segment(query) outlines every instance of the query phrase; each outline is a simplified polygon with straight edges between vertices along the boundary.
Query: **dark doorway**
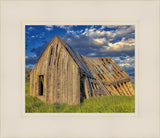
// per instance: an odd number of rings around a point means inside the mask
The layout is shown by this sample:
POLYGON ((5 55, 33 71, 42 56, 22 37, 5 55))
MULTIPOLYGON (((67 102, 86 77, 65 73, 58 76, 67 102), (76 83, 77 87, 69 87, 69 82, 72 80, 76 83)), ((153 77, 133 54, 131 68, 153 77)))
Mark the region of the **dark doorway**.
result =
POLYGON ((84 83, 84 78, 81 77, 80 80, 80 101, 83 102, 83 100, 87 97, 85 96, 84 83))
POLYGON ((39 78, 39 96, 42 96, 43 94, 44 82, 44 75, 40 75, 39 78))

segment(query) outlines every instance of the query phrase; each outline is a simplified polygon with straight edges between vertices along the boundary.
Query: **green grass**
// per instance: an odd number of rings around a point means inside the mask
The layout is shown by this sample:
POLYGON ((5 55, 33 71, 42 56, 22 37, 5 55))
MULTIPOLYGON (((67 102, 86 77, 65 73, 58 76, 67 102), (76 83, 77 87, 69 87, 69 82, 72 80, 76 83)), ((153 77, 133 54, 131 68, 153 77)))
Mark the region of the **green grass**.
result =
POLYGON ((26 112, 37 113, 131 113, 135 112, 135 96, 116 96, 118 95, 110 96, 103 96, 95 98, 86 99, 85 98, 83 102, 78 105, 73 106, 65 104, 59 105, 52 105, 46 104, 41 101, 35 97, 33 97, 29 96, 29 83, 26 83, 26 92, 25 90, 26 98, 26 103, 25 108, 26 112))
POLYGON ((30 91, 29 87, 30 87, 28 82, 27 84, 26 82, 25 87, 25 96, 29 96, 29 89, 30 91))

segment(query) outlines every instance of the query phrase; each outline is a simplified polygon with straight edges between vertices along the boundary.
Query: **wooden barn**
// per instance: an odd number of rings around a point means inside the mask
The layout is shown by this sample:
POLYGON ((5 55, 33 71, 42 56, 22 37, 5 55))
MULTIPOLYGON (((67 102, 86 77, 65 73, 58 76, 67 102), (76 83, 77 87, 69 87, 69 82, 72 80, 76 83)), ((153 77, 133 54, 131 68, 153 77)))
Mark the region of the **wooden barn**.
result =
POLYGON ((120 95, 128 95, 126 96, 134 95, 134 91, 131 83, 130 78, 120 66, 115 63, 110 57, 97 57, 95 58, 82 56, 77 52, 72 49, 67 43, 58 36, 54 36, 54 38, 50 42, 38 60, 34 67, 30 73, 30 95, 35 96, 46 103, 53 104, 59 104, 66 103, 72 105, 79 104, 82 98, 87 98, 106 95, 111 96, 115 94, 120 95))

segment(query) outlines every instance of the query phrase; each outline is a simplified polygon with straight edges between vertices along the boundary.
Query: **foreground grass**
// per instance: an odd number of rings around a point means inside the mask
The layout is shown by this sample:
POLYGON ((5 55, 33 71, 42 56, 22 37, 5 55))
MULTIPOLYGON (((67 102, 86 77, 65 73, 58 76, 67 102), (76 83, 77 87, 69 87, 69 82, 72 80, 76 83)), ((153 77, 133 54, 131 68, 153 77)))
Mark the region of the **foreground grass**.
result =
POLYGON ((26 84, 25 82, 25 96, 29 96, 30 86, 28 81, 26 84))
POLYGON ((135 96, 116 96, 118 95, 110 96, 105 96, 94 98, 86 99, 85 98, 83 102, 78 105, 71 106, 71 105, 64 104, 60 105, 52 105, 46 104, 41 101, 35 97, 33 97, 29 96, 29 84, 26 84, 26 92, 25 90, 26 96, 26 103, 25 108, 26 112, 33 113, 73 113, 131 113, 135 112, 135 96))

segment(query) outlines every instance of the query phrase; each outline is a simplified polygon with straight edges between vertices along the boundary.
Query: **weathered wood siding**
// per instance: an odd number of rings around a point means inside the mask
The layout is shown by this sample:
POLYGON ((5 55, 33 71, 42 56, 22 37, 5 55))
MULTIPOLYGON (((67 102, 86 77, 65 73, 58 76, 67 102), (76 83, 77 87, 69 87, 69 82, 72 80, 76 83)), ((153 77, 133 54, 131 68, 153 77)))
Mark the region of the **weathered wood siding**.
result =
POLYGON ((80 102, 80 75, 78 66, 65 48, 62 44, 57 37, 54 37, 49 44, 42 54, 41 56, 32 70, 30 74, 30 94, 31 96, 35 96, 41 100, 47 103, 54 104, 59 104, 66 103, 72 105, 79 104, 80 102), (39 75, 44 75, 43 94, 42 96, 39 96, 39 75))

